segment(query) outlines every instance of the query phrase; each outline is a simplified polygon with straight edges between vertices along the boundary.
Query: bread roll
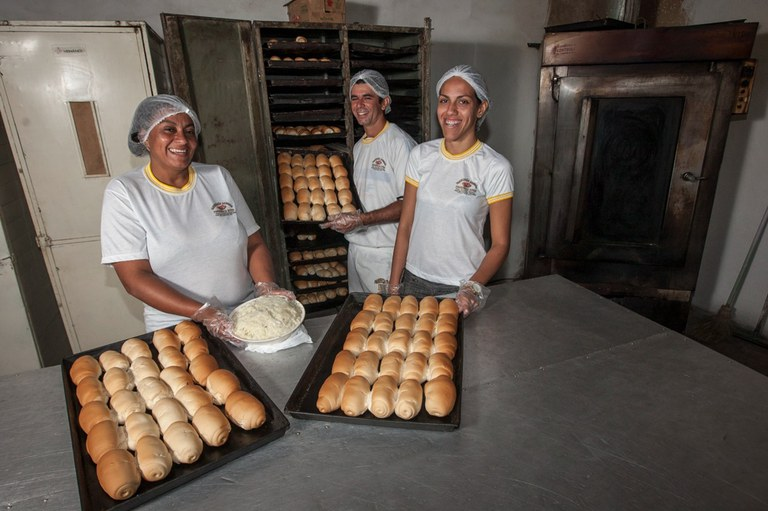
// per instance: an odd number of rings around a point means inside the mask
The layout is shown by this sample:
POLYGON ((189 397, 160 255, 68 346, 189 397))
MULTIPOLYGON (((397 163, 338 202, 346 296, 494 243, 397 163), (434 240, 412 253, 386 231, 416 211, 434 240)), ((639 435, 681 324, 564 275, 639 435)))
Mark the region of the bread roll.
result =
POLYGON ((293 185, 294 191, 298 192, 299 190, 304 189, 308 189, 309 187, 309 183, 308 179, 304 176, 300 176, 295 179, 294 180, 293 185))
POLYGON ((119 423, 124 423, 129 416, 134 413, 142 413, 146 411, 146 404, 138 392, 127 390, 119 390, 112 395, 109 402, 112 409, 116 412, 119 423))
POLYGON ((400 305, 402 300, 400 296, 392 295, 387 297, 384 301, 382 305, 382 311, 388 312, 393 318, 397 318, 399 314, 400 305))
POLYGON ((455 404, 457 393, 455 385, 452 379, 444 375, 440 375, 424 384, 425 408, 430 415, 440 417, 447 416, 452 410, 455 404))
POLYGON ((438 314, 449 314, 457 318, 459 314, 458 307, 454 299, 448 298, 442 299, 439 303, 438 314))
POLYGON ((191 360, 189 367, 189 371, 196 383, 200 384, 201 386, 205 386, 209 374, 219 367, 215 358, 211 355, 207 353, 204 353, 191 360))
POLYGON ((208 405, 213 403, 213 396, 200 386, 193 384, 182 387, 175 395, 175 398, 181 403, 190 418, 194 416, 198 409, 203 406, 208 405))
POLYGON ((102 401, 91 401, 82 407, 78 415, 78 422, 82 430, 87 434, 88 434, 94 425, 107 420, 117 423, 117 414, 112 410, 102 401))
POLYGON ((137 462, 131 453, 124 449, 113 449, 102 456, 101 460, 96 467, 96 472, 97 478, 102 489, 114 500, 121 501, 125 500, 135 495, 141 482, 141 474, 139 470, 137 462))
POLYGON ((190 340, 203 335, 203 331, 195 322, 190 319, 185 319, 175 326, 173 330, 179 338, 182 344, 186 344, 190 340))
POLYGON ((436 323, 435 317, 432 314, 427 313, 423 314, 421 313, 416 321, 414 329, 414 333, 422 331, 427 333, 431 336, 434 331, 436 323))
POLYGON ((158 377, 147 377, 137 382, 137 388, 138 392, 144 401, 147 408, 152 409, 159 400, 166 398, 173 397, 173 393, 170 387, 162 380, 158 377))
POLYGON ((353 213, 357 212, 357 209, 352 203, 342 206, 341 211, 343 213, 353 213))
POLYGON ((339 177, 334 180, 334 182, 336 189, 340 191, 349 189, 350 187, 350 180, 346 177, 339 177))
POLYGON ((352 376, 362 376, 371 384, 377 379, 378 373, 379 357, 374 351, 362 351, 357 357, 354 363, 352 376))
POLYGON ((160 379, 164 381, 171 389, 174 395, 183 387, 194 383, 192 376, 183 368, 176 366, 170 366, 162 370, 160 374, 160 379))
POLYGON ((160 373, 160 369, 152 358, 146 357, 139 357, 132 360, 130 370, 136 383, 148 377, 159 378, 160 373))
POLYGON ((86 450, 94 463, 98 464, 102 456, 109 451, 113 449, 127 449, 127 440, 124 428, 120 427, 113 421, 102 421, 92 426, 86 438, 86 450))
POLYGON ((400 418, 406 420, 412 419, 418 415, 421 409, 423 400, 422 387, 416 380, 405 380, 399 384, 395 407, 395 414, 400 418))
POLYGON ((226 369, 215 369, 208 377, 206 384, 206 390, 213 396, 213 403, 220 405, 225 404, 226 400, 231 393, 241 388, 239 380, 235 374, 226 369))
POLYGON ((409 352, 410 334, 407 330, 395 330, 390 335, 387 342, 387 353, 398 352, 404 359, 409 352))
POLYGON ((419 303, 415 296, 411 295, 408 295, 402 298, 399 313, 399 315, 408 314, 417 315, 419 310, 419 303))
POLYGON ((149 436, 160 438, 160 429, 156 421, 149 414, 136 412, 126 418, 125 425, 125 429, 127 437, 127 448, 135 452, 138 441, 144 437, 149 436))
MULTIPOLYGON (((333 205, 337 205, 338 201, 338 199, 335 191, 330 189, 324 191, 324 204, 327 206, 333 204, 333 205)), ((330 210, 328 213, 330 214, 330 210)))
POLYGON ((155 419, 160 429, 163 433, 167 430, 170 425, 176 422, 183 421, 187 421, 187 414, 185 409, 178 400, 172 397, 169 397, 158 400, 152 408, 152 415, 155 419))
POLYGON ((347 169, 344 166, 340 165, 335 165, 337 166, 333 166, 332 170, 334 178, 347 177, 348 175, 347 169))
POLYGON ((257 398, 248 392, 241 390, 236 390, 227 399, 224 410, 225 414, 229 419, 233 423, 246 431, 258 428, 266 422, 266 411, 262 402, 257 398))
POLYGON ((167 328, 163 328, 155 331, 153 334, 152 342, 157 352, 161 351, 167 347, 172 347, 179 351, 181 344, 181 340, 173 330, 167 328))
POLYGON ((316 155, 316 165, 323 165, 330 166, 330 161, 327 155, 322 153, 316 155))
POLYGON ((435 318, 439 314, 439 309, 438 300, 433 296, 425 296, 419 303, 419 317, 425 314, 433 314, 435 318))
POLYGON ((210 404, 199 408, 192 418, 192 423, 205 444, 215 447, 225 444, 229 437, 231 430, 231 425, 228 419, 217 406, 210 404))
POLYGON ((404 360, 401 354, 394 352, 387 354, 381 359, 379 373, 379 379, 383 376, 391 376, 398 384, 401 380, 401 372, 404 360))
POLYGON ((375 315, 373 326, 373 330, 383 332, 387 334, 391 333, 394 328, 394 322, 393 318, 389 313, 385 312, 380 312, 375 315))
POLYGON ((311 207, 309 203, 300 203, 298 209, 298 221, 311 221, 311 207))
POLYGON ((431 356, 433 345, 433 341, 431 335, 431 331, 417 330, 414 335, 409 346, 409 353, 420 353, 426 357, 431 356))
POLYGON ((428 361, 427 357, 420 353, 414 352, 407 356, 404 362, 402 370, 402 380, 415 380, 422 384, 427 378, 427 369, 428 361))
POLYGON ((336 355, 332 366, 331 373, 342 373, 348 376, 352 375, 356 358, 352 352, 348 350, 341 350, 336 355))
POLYGON ((133 390, 135 387, 135 383, 132 374, 119 367, 114 366, 105 372, 102 381, 106 391, 110 396, 120 390, 133 390))
POLYGON ((108 402, 108 394, 102 382, 95 376, 90 375, 82 378, 76 388, 76 396, 81 406, 82 406, 92 401, 108 402))
POLYGON ((428 361, 427 378, 429 380, 435 379, 439 376, 446 376, 453 380, 454 374, 454 369, 452 361, 445 353, 435 353, 429 357, 428 361))
POLYGON ((399 315, 395 321, 395 330, 403 330, 408 332, 409 336, 413 334, 415 327, 416 322, 416 318, 415 314, 409 313, 404 313, 399 315))
POLYGON ((318 163, 317 167, 318 169, 318 177, 322 178, 325 177, 332 178, 332 171, 330 165, 326 164, 318 163))
POLYGON ((139 440, 135 448, 137 463, 143 479, 151 482, 160 481, 166 478, 170 472, 173 464, 172 457, 166 446, 160 438, 153 436, 145 436, 139 440))
POLYGON ((159 351, 158 356, 158 361, 163 368, 174 367, 178 367, 186 370, 189 362, 187 357, 180 351, 173 347, 167 347, 159 351))
POLYGON ((366 342, 365 350, 374 352, 380 360, 387 352, 387 347, 388 333, 384 331, 379 331, 377 330, 370 334, 366 342))
POLYGON ((348 205, 352 204, 353 200, 353 196, 351 190, 347 189, 342 190, 338 190, 337 192, 338 204, 342 206, 342 207, 348 205))
POLYGON ((315 205, 323 205, 325 197, 323 190, 319 189, 315 189, 310 192, 310 204, 315 205))
POLYGON ((361 352, 364 351, 365 345, 367 338, 368 332, 367 328, 359 327, 353 329, 347 334, 342 348, 351 352, 356 356, 361 352))
POLYGON ((307 177, 308 187, 310 191, 318 190, 322 192, 322 188, 320 180, 318 177, 307 177))
POLYGON ((394 412, 397 390, 398 389, 396 380, 390 376, 385 375, 379 377, 374 383, 371 391, 370 404, 370 410, 372 414, 378 418, 384 418, 388 417, 394 412))
POLYGON ((72 365, 69 372, 70 378, 75 385, 78 385, 84 378, 89 376, 97 378, 101 376, 102 372, 102 368, 98 361, 91 355, 82 355, 75 360, 72 365))
POLYGON ((114 367, 116 367, 125 370, 129 369, 130 365, 130 360, 123 354, 113 350, 108 350, 99 355, 99 362, 105 372, 114 367))
POLYGON ((339 208, 338 204, 331 203, 326 205, 326 208, 328 216, 338 215, 342 212, 340 206, 339 208))
POLYGON ((443 313, 438 316, 435 325, 435 334, 446 332, 454 335, 457 333, 458 321, 457 317, 447 313, 443 313))
POLYGON ((339 155, 333 154, 335 155, 332 155, 328 158, 330 167, 331 166, 342 165, 343 167, 344 163, 342 159, 339 155))
POLYGON ((311 192, 307 189, 301 189, 296 192, 296 201, 299 205, 304 204, 309 204, 311 201, 311 192))
POLYGON ((371 311, 377 313, 381 311, 384 299, 381 295, 377 294, 369 294, 365 299, 362 306, 362 310, 366 310, 371 311))
POLYGON ((291 174, 285 173, 281 173, 279 176, 279 181, 278 183, 281 188, 293 188, 294 180, 291 174))
POLYGON ((332 177, 328 176, 319 176, 320 183, 322 190, 327 191, 335 191, 335 183, 332 177))
POLYGON ((209 352, 207 341, 201 337, 197 337, 187 341, 184 345, 183 350, 184 355, 188 358, 189 361, 192 361, 200 355, 203 354, 208 354, 209 352))
POLYGON ((326 220, 326 213, 321 201, 321 204, 315 204, 311 206, 310 215, 312 221, 322 221, 326 220))
POLYGON ((318 392, 318 398, 316 404, 318 411, 322 413, 332 413, 340 408, 343 388, 349 378, 346 374, 339 372, 332 374, 326 378, 318 392))
POLYGON ((298 221, 298 206, 292 202, 286 202, 283 206, 283 219, 286 221, 298 221))
POLYGON ((295 199, 296 195, 292 187, 286 187, 281 187, 281 200, 283 204, 292 203, 295 199))
POLYGON ((361 376, 357 375, 348 379, 343 387, 340 407, 343 413, 348 416, 357 416, 361 415, 367 410, 370 391, 370 385, 368 380, 361 376))
POLYGON ((170 425, 163 435, 163 440, 168 448, 174 462, 182 464, 190 464, 196 462, 199 458, 203 450, 203 443, 197 432, 192 425, 187 422, 177 422, 170 425))
POLYGON ((438 353, 444 353, 452 360, 455 356, 458 347, 458 343, 455 335, 446 332, 435 335, 433 342, 434 346, 433 352, 438 353))
POLYGON ((311 166, 315 166, 316 164, 316 158, 314 154, 310 153, 303 155, 303 165, 306 167, 311 166))
POLYGON ((304 162, 303 155, 296 153, 291 156, 291 165, 294 166, 302 166, 303 168, 304 162))
POLYGON ((121 352, 132 361, 137 358, 144 357, 152 358, 151 350, 146 342, 137 338, 132 338, 123 342, 121 348, 121 352))
POLYGON ((374 312, 366 310, 360 310, 352 320, 350 324, 350 331, 359 328, 365 330, 366 332, 370 332, 373 326, 373 322, 376 314, 374 312))

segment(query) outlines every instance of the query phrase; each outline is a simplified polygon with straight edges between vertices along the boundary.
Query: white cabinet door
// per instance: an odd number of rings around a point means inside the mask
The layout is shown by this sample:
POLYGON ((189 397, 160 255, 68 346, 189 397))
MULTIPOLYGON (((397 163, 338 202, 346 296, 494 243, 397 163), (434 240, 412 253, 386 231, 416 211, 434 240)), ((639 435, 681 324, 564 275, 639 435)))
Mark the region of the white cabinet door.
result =
POLYGON ((103 189, 110 179, 142 163, 127 150, 127 134, 134 108, 144 98, 156 92, 145 32, 136 26, 54 26, 0 26, 0 80, 2 84, 2 112, 37 232, 73 350, 77 352, 142 333, 144 329, 140 303, 125 294, 112 269, 100 264, 99 230, 103 189))

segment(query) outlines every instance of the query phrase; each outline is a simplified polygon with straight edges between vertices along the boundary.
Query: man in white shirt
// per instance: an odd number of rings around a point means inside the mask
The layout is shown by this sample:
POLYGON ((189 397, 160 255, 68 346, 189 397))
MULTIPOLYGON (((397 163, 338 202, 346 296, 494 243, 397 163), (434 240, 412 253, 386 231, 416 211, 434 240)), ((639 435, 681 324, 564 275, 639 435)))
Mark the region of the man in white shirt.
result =
POLYGON ((349 292, 378 293, 376 279, 389 277, 405 181, 405 169, 410 150, 417 144, 409 135, 395 124, 387 121, 385 114, 391 110, 391 99, 387 82, 380 72, 366 69, 355 74, 351 81, 350 99, 353 115, 364 131, 362 138, 356 142, 353 150, 354 164, 353 180, 361 203, 361 211, 336 215, 320 226, 344 233, 349 244, 348 259, 349 292))

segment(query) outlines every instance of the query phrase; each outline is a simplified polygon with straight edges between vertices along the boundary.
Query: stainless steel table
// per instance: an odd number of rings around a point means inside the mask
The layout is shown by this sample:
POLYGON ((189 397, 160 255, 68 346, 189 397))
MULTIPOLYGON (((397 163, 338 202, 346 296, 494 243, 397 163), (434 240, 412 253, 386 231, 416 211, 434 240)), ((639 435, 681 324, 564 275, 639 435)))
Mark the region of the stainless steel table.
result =
MULTIPOLYGON (((466 320, 461 428, 452 432, 420 431, 292 419, 287 435, 145 505, 142 509, 394 510, 415 509, 716 510, 768 509, 768 378, 556 276, 495 285, 486 309, 466 320)), ((13 510, 80 509, 59 366, 0 378, 0 443, 0 508, 13 510)), ((316 343, 269 355, 238 352, 239 358, 280 408, 286 402, 315 349, 316 343)), ((307 330, 319 342, 333 317, 307 319, 307 330)))

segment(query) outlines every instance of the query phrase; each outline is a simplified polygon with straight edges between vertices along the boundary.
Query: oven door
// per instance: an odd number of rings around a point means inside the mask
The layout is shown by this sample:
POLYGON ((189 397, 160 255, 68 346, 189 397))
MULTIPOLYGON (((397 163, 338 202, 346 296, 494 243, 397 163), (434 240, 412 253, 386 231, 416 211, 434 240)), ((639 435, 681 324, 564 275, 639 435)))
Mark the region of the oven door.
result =
POLYGON ((554 259, 615 262, 648 265, 682 266, 685 262, 700 181, 710 177, 702 174, 721 77, 716 73, 659 74, 595 76, 557 76, 556 70, 552 82, 552 95, 557 104, 551 180, 550 212, 544 256, 554 259))

